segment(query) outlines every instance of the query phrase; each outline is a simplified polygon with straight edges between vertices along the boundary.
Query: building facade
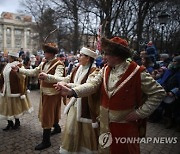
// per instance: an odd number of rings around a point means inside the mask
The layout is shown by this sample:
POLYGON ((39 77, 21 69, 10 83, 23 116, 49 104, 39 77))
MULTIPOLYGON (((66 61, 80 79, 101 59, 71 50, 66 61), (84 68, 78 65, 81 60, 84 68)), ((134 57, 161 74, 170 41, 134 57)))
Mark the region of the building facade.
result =
POLYGON ((16 14, 8 12, 4 12, 1 14, 0 21, 0 51, 3 52, 18 52, 22 47, 24 51, 28 51, 31 52, 36 51, 38 47, 38 43, 37 38, 38 34, 33 32, 32 25, 34 24, 32 21, 32 17, 30 16, 20 14, 16 14))

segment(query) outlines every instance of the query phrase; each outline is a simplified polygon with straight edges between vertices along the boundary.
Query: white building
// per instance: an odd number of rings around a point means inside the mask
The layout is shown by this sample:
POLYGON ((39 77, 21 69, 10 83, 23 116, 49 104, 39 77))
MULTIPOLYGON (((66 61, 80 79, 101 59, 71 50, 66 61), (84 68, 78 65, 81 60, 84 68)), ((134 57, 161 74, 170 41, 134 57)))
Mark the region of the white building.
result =
POLYGON ((1 14, 0 21, 0 51, 4 52, 8 52, 11 51, 18 52, 22 47, 24 50, 25 51, 30 51, 28 52, 36 51, 38 46, 38 42, 35 36, 39 36, 33 32, 32 25, 34 24, 32 21, 32 17, 27 15, 17 14, 12 13, 8 12, 4 12, 1 14))

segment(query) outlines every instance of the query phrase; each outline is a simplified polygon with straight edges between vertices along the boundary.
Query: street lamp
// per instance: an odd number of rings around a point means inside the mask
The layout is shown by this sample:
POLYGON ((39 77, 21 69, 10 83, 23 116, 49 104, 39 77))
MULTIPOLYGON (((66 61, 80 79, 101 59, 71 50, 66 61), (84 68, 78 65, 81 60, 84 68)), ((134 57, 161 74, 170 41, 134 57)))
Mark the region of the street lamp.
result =
POLYGON ((163 48, 163 36, 164 28, 167 23, 169 18, 169 13, 168 15, 166 11, 162 11, 158 16, 159 22, 161 26, 161 46, 160 50, 162 54, 163 48))

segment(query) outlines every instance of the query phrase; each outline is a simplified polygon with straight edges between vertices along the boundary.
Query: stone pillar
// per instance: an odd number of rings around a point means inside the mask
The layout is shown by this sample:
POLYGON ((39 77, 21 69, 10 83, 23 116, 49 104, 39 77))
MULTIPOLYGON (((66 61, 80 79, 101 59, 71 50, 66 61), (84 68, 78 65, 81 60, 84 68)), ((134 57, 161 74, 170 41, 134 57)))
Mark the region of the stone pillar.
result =
POLYGON ((11 44, 12 52, 15 48, 15 40, 14 37, 15 39, 14 34, 14 27, 11 27, 11 44))
POLYGON ((7 47, 6 40, 7 42, 6 37, 6 33, 7 27, 5 25, 3 28, 3 47, 4 53, 6 49, 7 51, 7 47))
POLYGON ((27 48, 27 31, 25 27, 24 29, 24 34, 23 45, 25 51, 27 48))

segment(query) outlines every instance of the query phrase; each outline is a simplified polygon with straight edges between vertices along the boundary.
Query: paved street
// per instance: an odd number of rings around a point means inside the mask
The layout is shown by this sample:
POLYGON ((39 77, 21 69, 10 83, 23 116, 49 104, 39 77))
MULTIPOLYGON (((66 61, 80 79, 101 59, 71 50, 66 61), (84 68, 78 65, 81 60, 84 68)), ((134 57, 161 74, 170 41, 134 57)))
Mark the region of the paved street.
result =
MULTIPOLYGON (((51 147, 42 151, 34 151, 34 146, 41 142, 42 138, 42 129, 39 122, 37 117, 38 113, 39 97, 39 91, 37 90, 38 91, 31 91, 30 95, 29 93, 30 99, 34 108, 34 112, 31 114, 27 114, 20 118, 21 124, 21 126, 19 130, 11 130, 7 132, 3 132, 2 129, 3 128, 7 125, 7 121, 0 121, 0 154, 39 154, 37 153, 43 154, 47 154, 49 153, 54 154, 58 154, 59 152, 59 147, 61 143, 61 136, 63 133, 63 131, 61 135, 56 135, 51 137, 51 141, 52 145, 51 147)), ((147 132, 147 136, 154 137, 178 137, 178 143, 174 144, 167 144, 163 143, 159 144, 155 144, 151 142, 147 144, 146 143, 142 144, 141 145, 141 153, 144 154, 180 154, 180 133, 177 133, 174 128, 170 129, 164 129, 163 125, 161 124, 156 124, 148 123, 147 132)), ((64 129, 65 117, 62 113, 62 119, 60 122, 61 128, 64 129)), ((64 108, 63 106, 62 109, 64 108)))

